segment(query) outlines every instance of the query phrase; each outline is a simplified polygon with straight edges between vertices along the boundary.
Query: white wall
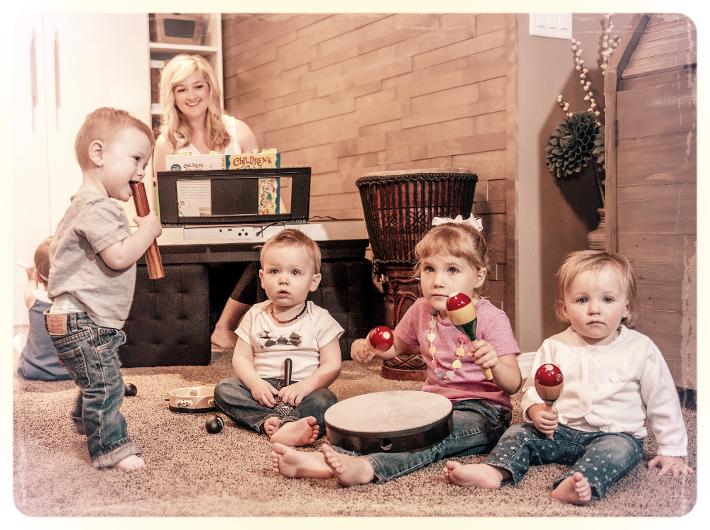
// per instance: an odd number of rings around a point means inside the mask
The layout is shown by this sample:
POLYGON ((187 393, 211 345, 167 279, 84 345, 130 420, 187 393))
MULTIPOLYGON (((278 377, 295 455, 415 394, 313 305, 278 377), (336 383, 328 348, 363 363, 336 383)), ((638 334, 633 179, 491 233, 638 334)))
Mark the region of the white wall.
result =
MULTIPOLYGON (((517 231, 518 257, 516 273, 516 334, 522 351, 536 350, 545 338, 564 328, 554 317, 554 274, 567 253, 586 248, 586 235, 596 224, 597 197, 591 179, 558 183, 545 166, 545 149, 549 136, 565 116, 555 100, 560 93, 571 103, 571 112, 581 112, 587 108, 576 71, 569 40, 528 35, 529 17, 526 13, 516 17, 518 48, 518 191, 517 231)), ((584 63, 589 69, 598 104, 603 105, 603 82, 597 66, 602 14, 573 15, 573 37, 582 41, 584 63)), ((626 27, 632 15, 614 15, 614 35, 626 27)))

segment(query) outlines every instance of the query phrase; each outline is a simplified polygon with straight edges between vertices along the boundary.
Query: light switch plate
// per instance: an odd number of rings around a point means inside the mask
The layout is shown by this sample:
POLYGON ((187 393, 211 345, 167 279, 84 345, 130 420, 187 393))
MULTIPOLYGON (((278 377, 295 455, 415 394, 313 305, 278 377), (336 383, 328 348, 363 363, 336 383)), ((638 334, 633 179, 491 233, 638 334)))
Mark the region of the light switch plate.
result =
POLYGON ((537 36, 566 39, 572 39, 572 13, 529 13, 529 34, 533 36, 537 36))

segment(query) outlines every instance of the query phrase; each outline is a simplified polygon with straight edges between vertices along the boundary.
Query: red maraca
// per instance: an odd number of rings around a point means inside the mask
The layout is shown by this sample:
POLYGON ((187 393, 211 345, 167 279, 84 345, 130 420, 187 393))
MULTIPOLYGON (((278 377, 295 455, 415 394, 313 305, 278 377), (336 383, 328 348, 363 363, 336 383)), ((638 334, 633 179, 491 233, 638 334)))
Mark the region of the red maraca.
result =
MULTIPOLYGON (((459 330, 467 335, 471 341, 475 341, 476 337, 477 315, 475 306, 469 296, 464 293, 457 292, 452 294, 448 297, 446 306, 448 315, 451 321, 459 330)), ((489 381, 494 379, 490 368, 483 368, 484 377, 489 381)))
MULTIPOLYGON (((548 409, 551 410, 555 402, 559 397, 563 389, 564 379, 563 375, 559 367, 551 363, 547 363, 541 365, 536 371, 534 376, 535 388, 539 396, 545 403, 548 409)), ((552 438, 553 434, 549 434, 547 438, 552 438)))
POLYGON ((389 350, 394 343, 394 335, 391 329, 386 326, 377 326, 368 333, 367 339, 373 348, 383 352, 389 350))

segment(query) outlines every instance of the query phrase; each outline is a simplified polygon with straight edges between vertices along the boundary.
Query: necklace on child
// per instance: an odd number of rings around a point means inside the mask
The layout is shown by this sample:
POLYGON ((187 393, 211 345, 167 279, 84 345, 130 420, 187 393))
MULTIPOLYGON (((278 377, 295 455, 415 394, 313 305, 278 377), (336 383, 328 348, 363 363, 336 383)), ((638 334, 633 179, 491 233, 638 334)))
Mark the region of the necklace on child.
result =
POLYGON ((297 315, 290 319, 286 320, 281 320, 275 315, 274 308, 274 303, 270 304, 268 309, 269 313, 274 320, 278 323, 283 325, 284 324, 288 324, 295 321, 297 319, 302 315, 303 315, 306 310, 307 306, 307 301, 303 308, 297 315))
POLYGON ((463 345, 466 341, 466 337, 462 334, 459 334, 456 340, 458 345, 455 351, 456 358, 451 365, 451 370, 445 371, 437 367, 438 361, 436 356, 437 350, 434 345, 434 341, 436 337, 435 330, 437 326, 437 319, 438 311, 432 308, 431 314, 431 318, 429 322, 429 331, 427 335, 427 339, 429 343, 428 351, 432 358, 434 367, 433 372, 437 378, 442 379, 445 377, 450 380, 454 379, 457 370, 462 367, 462 360, 465 354, 463 345))

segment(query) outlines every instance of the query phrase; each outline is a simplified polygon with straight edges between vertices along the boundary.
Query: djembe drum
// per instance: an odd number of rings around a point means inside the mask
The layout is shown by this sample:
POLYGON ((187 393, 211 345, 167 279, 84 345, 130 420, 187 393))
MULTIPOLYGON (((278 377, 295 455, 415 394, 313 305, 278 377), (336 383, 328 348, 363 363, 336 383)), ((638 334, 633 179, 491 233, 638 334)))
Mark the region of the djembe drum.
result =
MULTIPOLYGON (((430 228, 434 217, 468 217, 471 212, 477 176, 466 169, 425 169, 368 173, 355 181, 360 193, 366 225, 374 260, 374 272, 383 276, 387 325, 394 328, 406 311, 421 294, 418 280, 414 278, 413 268, 415 264, 414 249, 417 243, 430 228)), ((424 380, 426 376, 426 365, 419 354, 398 356, 383 363, 382 376, 389 379, 408 380, 424 380)))

